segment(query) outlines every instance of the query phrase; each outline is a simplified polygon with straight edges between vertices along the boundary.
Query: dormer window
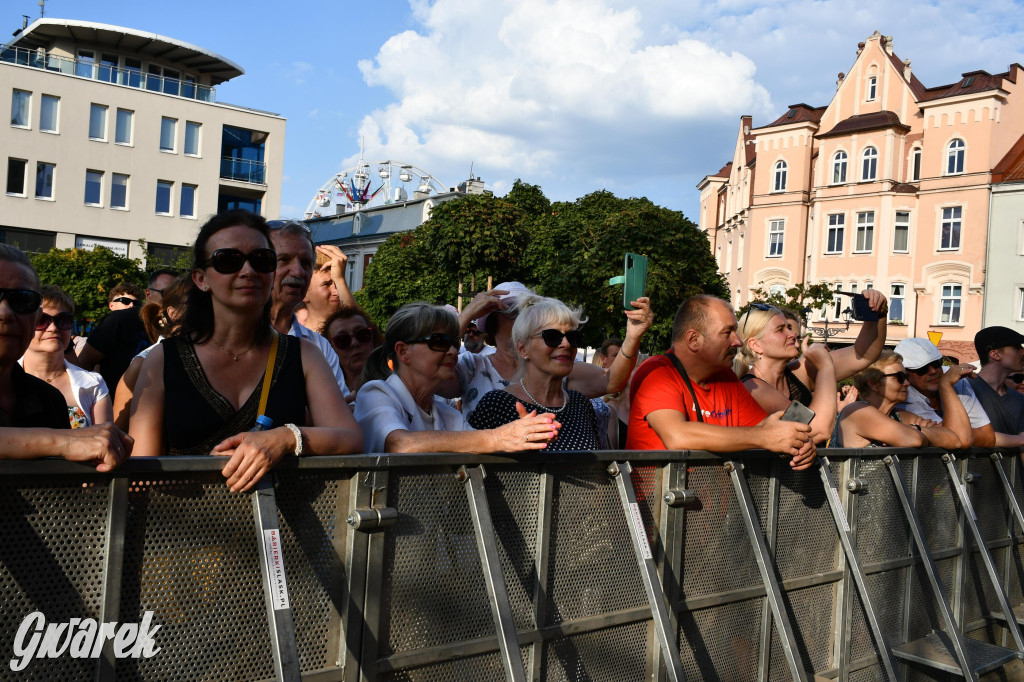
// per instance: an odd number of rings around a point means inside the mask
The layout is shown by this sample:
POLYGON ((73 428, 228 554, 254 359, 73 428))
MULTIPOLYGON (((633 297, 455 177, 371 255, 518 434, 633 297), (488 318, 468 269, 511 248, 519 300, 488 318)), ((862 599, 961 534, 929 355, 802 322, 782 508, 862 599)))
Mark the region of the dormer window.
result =
POLYGON ((877 94, 877 76, 870 76, 868 79, 867 96, 866 101, 875 101, 877 94))
POLYGON ((970 87, 973 83, 976 77, 972 76, 968 76, 970 77, 965 78, 963 82, 962 83, 961 88, 966 88, 970 87))

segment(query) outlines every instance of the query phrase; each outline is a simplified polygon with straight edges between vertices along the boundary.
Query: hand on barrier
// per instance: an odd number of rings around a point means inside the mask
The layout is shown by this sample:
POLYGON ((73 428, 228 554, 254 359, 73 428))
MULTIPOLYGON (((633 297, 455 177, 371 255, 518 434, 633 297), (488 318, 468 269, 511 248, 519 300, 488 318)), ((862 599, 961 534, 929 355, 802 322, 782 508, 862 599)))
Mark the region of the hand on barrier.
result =
POLYGON ((240 433, 226 439, 213 448, 212 455, 228 456, 230 458, 222 470, 222 474, 227 480, 226 482, 232 492, 243 492, 251 488, 287 454, 295 450, 295 437, 289 429, 282 427, 265 431, 240 433))
POLYGON ((554 415, 549 413, 538 414, 534 411, 527 412, 523 403, 516 402, 516 409, 521 418, 492 430, 495 443, 493 452, 512 452, 526 450, 536 450, 545 449, 549 443, 557 437, 561 424, 554 419, 554 415))
POLYGON ((129 435, 111 423, 69 430, 60 434, 64 440, 61 456, 67 460, 85 463, 95 463, 97 471, 104 472, 110 471, 131 454, 134 441, 129 435))
POLYGON ((925 418, 904 410, 897 410, 900 423, 909 426, 919 426, 923 428, 941 425, 941 422, 936 421, 925 418))
POLYGON ((811 442, 811 426, 795 422, 782 421, 781 418, 784 413, 780 411, 772 414, 763 421, 760 426, 763 432, 762 447, 771 451, 794 456, 798 456, 802 454, 806 445, 811 442))
POLYGON ((790 462, 790 467, 796 471, 802 471, 807 469, 812 466, 817 455, 816 446, 812 441, 807 441, 797 454, 793 456, 790 462))
POLYGON ((638 339, 642 337, 652 325, 654 320, 654 315, 651 309, 649 297, 644 296, 630 302, 634 309, 625 311, 625 316, 627 317, 626 338, 633 338, 638 339))

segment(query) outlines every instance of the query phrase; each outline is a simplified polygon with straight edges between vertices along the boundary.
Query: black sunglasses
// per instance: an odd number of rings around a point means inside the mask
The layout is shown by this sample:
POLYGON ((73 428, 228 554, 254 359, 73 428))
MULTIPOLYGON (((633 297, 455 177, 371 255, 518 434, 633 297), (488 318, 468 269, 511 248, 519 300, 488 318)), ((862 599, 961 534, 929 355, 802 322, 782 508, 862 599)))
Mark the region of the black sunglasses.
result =
POLYGON ((214 251, 205 265, 207 267, 211 266, 220 274, 234 274, 241 270, 247 259, 255 271, 262 273, 274 272, 276 268, 277 253, 271 248, 258 248, 247 254, 233 248, 222 248, 214 251))
POLYGON ((58 330, 65 331, 72 329, 74 325, 74 318, 72 314, 68 312, 62 312, 52 316, 46 313, 41 313, 36 324, 36 331, 46 330, 52 322, 58 330))
POLYGON ((1017 384, 1024 383, 1024 373, 1013 373, 1008 376, 1008 378, 1017 384))
POLYGON ((406 343, 410 344, 423 343, 427 344, 428 348, 437 352, 446 352, 451 348, 458 348, 459 341, 444 333, 434 333, 428 336, 417 338, 406 343))
POLYGON ((744 316, 744 323, 749 316, 752 310, 765 311, 763 312, 772 311, 776 311, 777 314, 781 314, 781 310, 774 306, 758 302, 751 302, 744 316))
POLYGON ((906 371, 900 371, 893 373, 887 373, 883 376, 890 377, 895 377, 900 385, 907 383, 909 375, 906 371))
POLYGON ((556 329, 545 329, 531 336, 540 336, 546 345, 551 348, 556 348, 561 345, 563 338, 567 340, 570 346, 578 348, 582 346, 583 342, 583 332, 577 328, 564 333, 556 329))
POLYGON ((942 359, 938 359, 918 368, 915 368, 908 370, 919 376, 922 376, 928 373, 932 368, 941 370, 943 363, 942 359))
POLYGON ((6 300, 11 309, 14 313, 24 315, 34 313, 40 308, 42 301, 42 296, 38 292, 28 289, 20 289, 0 288, 0 301, 6 300))
POLYGON ((331 338, 331 342, 337 350, 346 350, 352 345, 353 340, 359 344, 366 344, 372 341, 373 335, 372 329, 367 327, 356 331, 352 334, 344 333, 340 333, 331 338))
POLYGON ((113 298, 111 302, 113 302, 134 307, 142 304, 142 301, 125 296, 113 298))

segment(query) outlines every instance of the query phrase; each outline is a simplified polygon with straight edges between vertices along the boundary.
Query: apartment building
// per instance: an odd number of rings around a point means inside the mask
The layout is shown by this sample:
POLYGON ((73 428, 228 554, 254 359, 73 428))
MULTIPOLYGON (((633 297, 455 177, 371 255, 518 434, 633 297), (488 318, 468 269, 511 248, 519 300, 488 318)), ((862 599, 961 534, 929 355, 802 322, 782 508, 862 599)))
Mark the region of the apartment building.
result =
MULTIPOLYGON (((742 118, 731 162, 697 184, 701 194, 700 223, 729 282, 734 306, 746 304, 755 289, 785 289, 797 282, 826 283, 838 291, 883 290, 890 299, 890 340, 941 332, 944 351, 972 360, 974 332, 984 324, 1007 324, 1010 315, 982 315, 992 286, 1013 286, 985 276, 994 170, 1024 134, 1024 98, 1021 66, 1013 63, 1005 73, 969 72, 953 83, 926 88, 912 71, 910 60, 902 60, 893 52, 893 39, 876 33, 858 46, 856 60, 848 73, 839 73, 835 96, 824 106, 794 104, 776 120, 757 128, 749 115, 742 118)), ((850 300, 837 295, 834 304, 809 322, 818 327, 826 320, 845 329, 844 312, 850 300)), ((855 322, 836 339, 849 342, 859 330, 855 322)))
POLYGON ((31 251, 101 245, 142 261, 166 262, 192 243, 205 216, 237 206, 275 217, 279 210, 286 120, 279 115, 217 101, 216 86, 244 73, 240 66, 207 49, 153 33, 99 23, 43 17, 17 31, 9 43, 0 46, 0 94, 10 102, 10 125, 0 127, 0 161, 5 191, 0 197, 0 241, 31 251))

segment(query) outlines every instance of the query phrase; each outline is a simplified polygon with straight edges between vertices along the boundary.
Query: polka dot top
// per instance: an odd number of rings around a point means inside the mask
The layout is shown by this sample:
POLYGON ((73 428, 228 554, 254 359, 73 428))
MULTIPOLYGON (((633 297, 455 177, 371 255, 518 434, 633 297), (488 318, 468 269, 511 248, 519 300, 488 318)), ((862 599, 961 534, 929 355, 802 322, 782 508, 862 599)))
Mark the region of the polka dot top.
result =
POLYGON ((516 402, 522 403, 528 412, 535 410, 539 413, 554 413, 556 421, 562 424, 558 437, 548 445, 547 451, 589 451, 601 449, 597 433, 597 418, 590 400, 578 392, 572 390, 568 391, 568 406, 560 412, 555 413, 550 409, 519 398, 504 390, 492 390, 482 397, 468 420, 472 427, 479 430, 496 428, 519 418, 516 408, 516 402))

